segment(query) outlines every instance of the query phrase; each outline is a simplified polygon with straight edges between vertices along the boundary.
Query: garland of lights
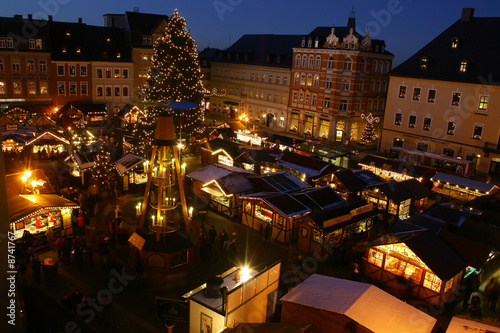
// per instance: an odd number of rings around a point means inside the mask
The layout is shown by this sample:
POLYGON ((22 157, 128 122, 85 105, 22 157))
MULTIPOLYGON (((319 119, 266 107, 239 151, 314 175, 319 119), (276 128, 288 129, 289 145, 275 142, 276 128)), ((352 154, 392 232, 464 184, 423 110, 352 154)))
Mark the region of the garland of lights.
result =
POLYGON ((98 186, 102 190, 108 190, 114 188, 114 184, 116 180, 116 175, 114 163, 112 163, 108 151, 103 143, 95 156, 94 166, 91 170, 91 184, 98 186))
POLYGON ((162 106, 153 103, 159 103, 166 105, 171 101, 185 101, 194 102, 200 105, 206 90, 203 86, 201 70, 199 65, 198 52, 195 42, 190 33, 186 28, 186 20, 179 15, 176 9, 168 21, 162 37, 155 40, 154 47, 154 52, 148 74, 147 84, 144 88, 144 102, 153 104, 145 107, 146 115, 143 124, 147 126, 153 126, 156 122, 157 117, 161 114, 173 117, 177 135, 188 136, 200 131, 201 124, 203 117, 203 110, 199 108, 192 110, 178 110, 166 109, 162 106))

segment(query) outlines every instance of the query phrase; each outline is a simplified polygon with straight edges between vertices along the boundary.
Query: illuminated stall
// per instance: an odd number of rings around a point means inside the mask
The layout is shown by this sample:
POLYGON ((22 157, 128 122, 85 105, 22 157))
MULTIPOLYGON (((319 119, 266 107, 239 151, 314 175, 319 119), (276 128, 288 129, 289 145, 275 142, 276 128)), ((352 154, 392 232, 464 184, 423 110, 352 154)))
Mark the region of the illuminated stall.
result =
POLYGON ((147 182, 147 173, 149 170, 149 162, 143 158, 132 154, 126 154, 126 155, 114 162, 119 173, 119 175, 123 177, 123 182, 124 190, 128 190, 128 184, 143 184, 147 182))
POLYGON ((72 210, 80 208, 78 204, 54 194, 21 195, 8 198, 8 203, 10 218, 10 231, 14 233, 16 241, 22 237, 25 230, 34 235, 44 235, 48 227, 52 228, 55 234, 63 236, 70 232, 71 226, 71 218, 72 210))
POLYGON ((376 217, 377 213, 373 205, 363 200, 350 203, 343 201, 338 205, 334 207, 320 211, 316 211, 298 220, 300 231, 298 241, 298 249, 306 253, 317 255, 324 255, 329 253, 327 247, 339 247, 345 240, 364 233, 370 230, 376 217))
POLYGON ((364 274, 369 277, 385 284, 386 288, 401 296, 413 296, 438 306, 442 305, 453 296, 458 289, 462 280, 463 274, 467 266, 466 262, 443 240, 430 230, 422 230, 403 232, 385 236, 373 242, 367 249, 364 264, 364 274), (400 282, 402 277, 406 283, 400 282))
POLYGON ((189 332, 221 332, 226 328, 231 328, 243 322, 260 323, 270 322, 276 307, 279 278, 280 278, 281 262, 279 261, 258 272, 252 269, 235 267, 218 276, 208 279, 206 283, 184 295, 182 297, 189 300, 189 332))
POLYGON ((214 163, 232 166, 234 165, 234 159, 243 153, 240 149, 243 145, 231 141, 218 138, 216 138, 205 143, 201 149, 201 159, 202 165, 206 165, 214 163))
POLYGON ((393 179, 397 181, 403 181, 409 179, 416 179, 420 181, 422 180, 424 176, 436 173, 428 168, 416 165, 412 165, 407 163, 392 159, 388 159, 380 156, 371 155, 367 155, 358 162, 358 165, 364 170, 368 170, 381 177, 387 180, 393 179))
POLYGON ((399 183, 395 181, 390 181, 390 182, 365 189, 362 194, 363 198, 367 201, 372 203, 381 211, 386 215, 396 216, 402 219, 408 218, 410 215, 410 211, 412 200, 414 195, 399 183))
POLYGON ((445 173, 437 172, 431 179, 433 183, 433 191, 439 194, 463 201, 468 201, 483 196, 497 193, 499 188, 495 185, 490 183, 486 183, 466 178, 445 173))
POLYGON ((70 143, 63 135, 57 132, 50 130, 46 130, 40 133, 39 133, 33 138, 27 141, 24 145, 33 147, 32 150, 33 153, 40 153, 44 151, 48 154, 52 152, 56 152, 60 153, 67 150, 70 143))

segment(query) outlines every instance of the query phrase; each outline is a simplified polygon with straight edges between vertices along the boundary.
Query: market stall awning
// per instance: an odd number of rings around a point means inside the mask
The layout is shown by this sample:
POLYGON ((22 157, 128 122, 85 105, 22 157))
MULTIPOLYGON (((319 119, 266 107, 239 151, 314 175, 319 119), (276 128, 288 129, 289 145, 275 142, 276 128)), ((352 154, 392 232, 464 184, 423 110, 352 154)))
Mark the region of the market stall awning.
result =
POLYGON ((488 194, 492 194, 498 191, 498 187, 496 185, 482 182, 466 178, 449 174, 438 172, 431 179, 434 181, 439 181, 443 183, 448 183, 452 185, 457 185, 460 187, 467 188, 471 190, 478 190, 484 192, 488 194))
POLYGON ((79 205, 69 200, 54 194, 42 194, 38 195, 19 195, 8 199, 8 205, 10 217, 10 222, 15 222, 33 215, 43 210, 61 208, 80 208, 79 205))
POLYGON ((145 160, 144 158, 131 154, 127 154, 115 162, 117 168, 120 174, 124 174, 136 166, 144 162, 145 160))

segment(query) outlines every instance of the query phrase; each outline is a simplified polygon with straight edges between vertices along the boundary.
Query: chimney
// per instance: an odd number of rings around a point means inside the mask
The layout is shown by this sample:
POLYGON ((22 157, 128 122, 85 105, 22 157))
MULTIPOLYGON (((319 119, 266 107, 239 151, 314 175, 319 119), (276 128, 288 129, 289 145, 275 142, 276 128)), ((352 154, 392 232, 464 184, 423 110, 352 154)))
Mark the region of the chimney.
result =
POLYGON ((30 20, 31 21, 33 17, 32 18, 32 14, 28 14, 28 20, 30 20))
POLYGON ((461 22, 470 22, 473 17, 474 12, 474 8, 463 8, 461 20, 461 22))
POLYGON ((52 22, 53 18, 52 15, 48 15, 48 21, 51 22, 52 22))
POLYGON ((22 19, 22 15, 16 14, 12 17, 14 17, 14 19, 22 19))
POLYGON ((78 23, 81 24, 82 24, 82 18, 80 18, 82 17, 78 18, 78 23))

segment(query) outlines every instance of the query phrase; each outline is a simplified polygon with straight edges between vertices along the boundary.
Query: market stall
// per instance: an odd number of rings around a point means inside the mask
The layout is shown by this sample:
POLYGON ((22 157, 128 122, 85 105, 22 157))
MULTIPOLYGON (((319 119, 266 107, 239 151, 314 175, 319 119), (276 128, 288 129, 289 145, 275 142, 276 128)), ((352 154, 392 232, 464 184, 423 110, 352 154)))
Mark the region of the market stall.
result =
POLYGON ((59 153, 67 150, 69 146, 70 142, 61 134, 51 130, 46 130, 39 133, 34 137, 27 141, 26 141, 25 145, 29 147, 33 147, 32 150, 33 153, 41 153, 50 154, 53 152, 57 152, 59 153))
POLYGON ((498 193, 498 186, 490 183, 486 183, 466 178, 445 173, 437 172, 431 179, 433 183, 433 191, 439 194, 451 197, 463 201, 468 201, 486 195, 498 193))
POLYGON ((430 172, 432 175, 434 172, 428 168, 410 164, 396 160, 373 155, 365 155, 358 164, 363 170, 369 170, 381 177, 387 180, 393 179, 399 181, 416 178, 414 179, 420 180, 430 172))

